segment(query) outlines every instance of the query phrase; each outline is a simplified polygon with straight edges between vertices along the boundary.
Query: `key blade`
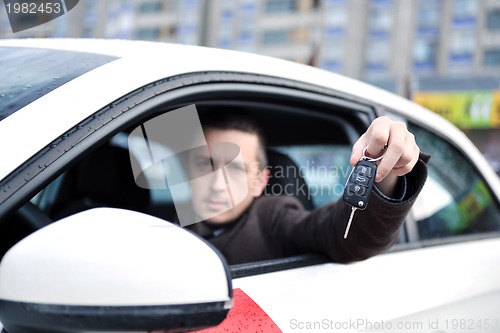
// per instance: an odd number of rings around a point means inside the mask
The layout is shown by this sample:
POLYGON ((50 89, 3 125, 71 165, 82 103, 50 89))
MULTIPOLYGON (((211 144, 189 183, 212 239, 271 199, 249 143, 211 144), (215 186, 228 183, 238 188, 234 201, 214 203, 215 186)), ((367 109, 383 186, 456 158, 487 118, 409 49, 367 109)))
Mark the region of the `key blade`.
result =
POLYGON ((346 239, 348 235, 349 230, 353 219, 354 214, 357 208, 356 207, 352 207, 351 213, 349 218, 348 222, 344 235, 344 239, 346 239))

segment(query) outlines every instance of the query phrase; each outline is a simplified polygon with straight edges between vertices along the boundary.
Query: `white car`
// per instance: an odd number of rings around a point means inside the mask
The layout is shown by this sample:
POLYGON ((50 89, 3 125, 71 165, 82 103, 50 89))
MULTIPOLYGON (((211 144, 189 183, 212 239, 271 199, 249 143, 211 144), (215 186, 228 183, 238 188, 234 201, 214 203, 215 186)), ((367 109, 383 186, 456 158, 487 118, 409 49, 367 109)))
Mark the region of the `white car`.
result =
MULTIPOLYGON (((322 70, 277 59, 238 52, 197 47, 133 41, 52 39, 0 40, 0 259, 0 327, 6 332, 137 332, 194 330, 204 328, 213 332, 500 332, 500 179, 466 136, 446 120, 408 100, 366 84, 322 70), (340 198, 349 170, 350 147, 376 116, 385 115, 405 122, 422 150, 431 154, 428 181, 407 218, 397 243, 389 252, 354 264, 337 264, 315 254, 229 266, 208 244, 170 222, 176 217, 174 200, 189 190, 170 191, 168 186, 137 186, 137 168, 143 170, 151 150, 169 152, 160 142, 152 142, 147 150, 134 145, 130 134, 151 120, 190 106, 202 107, 225 105, 247 109, 262 123, 273 151, 288 158, 308 186, 308 196, 299 198, 309 209, 340 198), (324 172, 334 165, 337 172, 324 172)), ((163 180, 162 168, 144 174, 147 185, 163 180)))

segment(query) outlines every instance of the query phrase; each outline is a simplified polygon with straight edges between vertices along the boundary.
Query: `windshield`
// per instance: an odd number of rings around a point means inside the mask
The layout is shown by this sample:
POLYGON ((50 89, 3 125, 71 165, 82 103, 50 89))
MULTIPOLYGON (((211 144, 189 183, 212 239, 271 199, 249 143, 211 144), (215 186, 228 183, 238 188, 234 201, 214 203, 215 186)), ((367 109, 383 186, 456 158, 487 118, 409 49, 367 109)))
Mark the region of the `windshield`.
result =
POLYGON ((0 86, 0 121, 4 119, 39 98, 77 77, 93 69, 117 59, 116 57, 68 51, 40 49, 0 47, 0 71, 1 75, 0 86))

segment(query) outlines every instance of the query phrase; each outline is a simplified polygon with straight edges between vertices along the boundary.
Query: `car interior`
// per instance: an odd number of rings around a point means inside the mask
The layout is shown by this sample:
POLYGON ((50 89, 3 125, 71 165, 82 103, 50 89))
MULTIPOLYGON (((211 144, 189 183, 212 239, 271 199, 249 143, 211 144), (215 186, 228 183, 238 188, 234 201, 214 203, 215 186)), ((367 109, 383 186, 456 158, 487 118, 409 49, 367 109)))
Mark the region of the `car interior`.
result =
MULTIPOLYGON (((152 190, 142 188, 136 185, 132 172, 130 158, 135 158, 124 142, 126 140, 112 139, 94 150, 71 168, 64 174, 57 185, 57 198, 43 208, 54 221, 83 210, 101 206, 130 209, 150 214, 160 217, 169 221, 173 221, 175 217, 175 208, 171 200, 154 200, 152 190)), ((313 209, 315 205, 307 187, 307 182, 299 171, 300 167, 293 157, 284 153, 282 147, 305 147, 323 145, 352 145, 345 129, 352 126, 341 118, 331 117, 330 121, 319 121, 313 117, 302 114, 295 114, 284 121, 277 110, 268 110, 262 107, 258 109, 246 108, 264 129, 269 148, 267 152, 270 171, 294 169, 298 172, 288 172, 277 177, 270 176, 269 189, 276 184, 283 186, 289 184, 288 188, 304 186, 306 191, 293 191, 306 209, 313 209)), ((199 113, 218 107, 216 105, 204 106, 197 106, 199 113)), ((136 126, 118 134, 125 138, 136 126)), ((271 191, 265 191, 267 195, 272 195, 271 191)), ((168 193, 161 194, 168 197, 168 193)))

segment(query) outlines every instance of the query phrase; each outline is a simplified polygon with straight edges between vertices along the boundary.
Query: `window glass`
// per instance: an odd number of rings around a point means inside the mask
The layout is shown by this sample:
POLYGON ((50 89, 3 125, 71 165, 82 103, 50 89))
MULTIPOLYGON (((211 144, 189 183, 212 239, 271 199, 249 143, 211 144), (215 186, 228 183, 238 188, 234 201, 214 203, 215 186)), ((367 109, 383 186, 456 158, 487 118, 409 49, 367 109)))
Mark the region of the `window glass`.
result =
POLYGON ((487 23, 487 28, 490 30, 500 30, 500 10, 496 10, 487 14, 486 25, 487 23))
POLYGON ((466 74, 471 72, 473 68, 472 64, 474 59, 475 44, 475 34, 474 30, 468 29, 455 29, 451 36, 449 60, 449 72, 452 74, 466 74))
POLYGON ((288 39, 288 30, 271 30, 273 31, 268 31, 264 32, 263 37, 263 44, 268 45, 278 44, 282 44, 287 43, 288 39))
POLYGON ((370 12, 370 20, 369 24, 371 32, 388 32, 391 30, 393 21, 392 12, 392 7, 373 7, 370 12))
POLYGON ((415 41, 413 51, 413 59, 414 63, 413 65, 415 70, 420 73, 425 72, 431 72, 435 69, 436 65, 437 50, 438 46, 437 41, 433 39, 424 38, 420 38, 415 41))
POLYGON ((470 162, 459 150, 441 138, 409 122, 408 127, 415 136, 418 144, 422 151, 429 153, 433 156, 428 165, 429 175, 425 186, 415 204, 413 210, 416 219, 420 240, 432 239, 449 237, 453 236, 474 234, 491 231, 500 230, 500 209, 489 189, 484 181, 470 162))
POLYGON ((493 50, 488 50, 485 52, 484 61, 484 65, 487 66, 500 66, 500 49, 491 49, 493 50))
POLYGON ((268 13, 276 13, 291 12, 295 10, 296 9, 296 5, 295 0, 267 0, 265 6, 265 11, 268 13))
POLYGON ((451 37, 450 50, 451 54, 469 54, 474 52, 475 46, 475 34, 474 30, 465 29, 458 29, 454 31, 451 37))
POLYGON ((296 163, 299 170, 288 170, 285 172, 293 172, 302 176, 308 186, 309 190, 314 206, 318 207, 327 203, 338 200, 342 196, 345 183, 352 169, 349 162, 351 153, 351 147, 346 145, 309 145, 305 146, 298 146, 276 147, 275 149, 289 156, 296 163))
POLYGON ((388 66, 390 54, 390 41, 386 39, 373 39, 369 41, 365 51, 365 77, 373 77, 382 75, 386 75, 388 70, 388 66))
POLYGON ((138 9, 140 13, 157 13, 161 11, 162 11, 163 7, 161 6, 163 6, 161 1, 151 1, 147 2, 140 4, 138 9))
POLYGON ((89 71, 116 59, 115 57, 68 51, 21 48, 0 48, 0 71, 2 80, 0 82, 0 121, 27 105, 64 84, 89 71))
POLYGON ((468 17, 468 16, 472 17, 476 15, 478 7, 478 1, 462 0, 454 0, 453 5, 453 13, 455 17, 468 17))
POLYGON ((245 18, 241 19, 239 23, 240 25, 240 29, 242 32, 249 33, 253 33, 256 27, 256 23, 254 19, 250 17, 251 18, 245 18))
POLYGON ((342 28, 346 26, 348 21, 348 14, 346 10, 347 9, 342 8, 342 9, 335 8, 334 10, 331 10, 327 12, 327 16, 326 20, 329 27, 342 27, 342 28))
POLYGON ((435 27, 439 26, 440 22, 441 14, 441 1, 427 1, 419 3, 418 20, 418 27, 435 27))
POLYGON ((369 40, 366 50, 366 62, 369 64, 384 64, 388 62, 390 53, 390 44, 388 40, 369 40))
POLYGON ((156 27, 144 27, 146 28, 141 28, 136 31, 136 38, 142 40, 155 40, 159 38, 161 34, 161 32, 160 28, 156 27))

